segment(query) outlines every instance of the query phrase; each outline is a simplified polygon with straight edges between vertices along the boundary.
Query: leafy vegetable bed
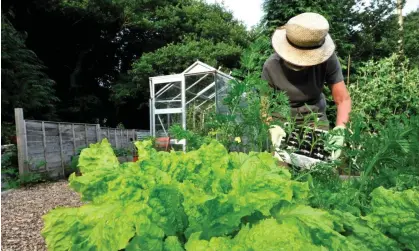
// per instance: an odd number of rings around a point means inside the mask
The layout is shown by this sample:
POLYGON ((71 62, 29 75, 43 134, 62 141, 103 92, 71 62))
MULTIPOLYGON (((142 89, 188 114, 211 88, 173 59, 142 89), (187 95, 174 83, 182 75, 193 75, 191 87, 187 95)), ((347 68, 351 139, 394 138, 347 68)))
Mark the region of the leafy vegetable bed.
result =
POLYGON ((347 212, 319 210, 308 206, 309 184, 291 180, 291 174, 285 169, 278 167, 270 153, 230 153, 216 141, 204 145, 197 150, 188 152, 156 152, 149 141, 137 142, 139 161, 119 164, 109 143, 105 140, 82 151, 78 165, 83 176, 70 176, 70 186, 82 195, 82 199, 91 202, 79 208, 62 208, 54 209, 44 216, 45 226, 42 233, 50 250, 262 250, 386 250, 419 249, 419 199, 417 190, 407 190, 403 192, 394 192, 380 187, 372 193, 372 212, 365 217, 357 217, 347 212))

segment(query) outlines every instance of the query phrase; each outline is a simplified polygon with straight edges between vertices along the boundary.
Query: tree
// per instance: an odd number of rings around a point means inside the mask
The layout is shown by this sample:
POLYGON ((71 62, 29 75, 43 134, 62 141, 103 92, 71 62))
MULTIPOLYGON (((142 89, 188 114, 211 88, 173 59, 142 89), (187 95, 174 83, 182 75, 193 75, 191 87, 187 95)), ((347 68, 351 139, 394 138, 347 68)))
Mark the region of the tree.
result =
POLYGON ((356 26, 353 27, 354 31, 350 41, 354 44, 354 49, 350 57, 354 59, 354 66, 359 66, 360 63, 372 59, 376 59, 378 60, 382 58, 389 57, 397 46, 397 39, 393 41, 386 38, 385 34, 391 30, 391 32, 397 32, 398 29, 397 22, 395 24, 393 20, 397 4, 395 0, 387 0, 383 1, 379 0, 374 0, 362 11, 357 12, 357 19, 356 26))
POLYGON ((410 13, 405 17, 404 24, 404 52, 406 56, 410 59, 411 65, 416 65, 418 68, 419 62, 419 25, 418 27, 419 21, 419 8, 415 11, 410 13))
POLYGON ((16 30, 7 18, 2 14, 2 25, 1 29, 2 45, 2 51, 1 55, 2 65, 1 73, 2 77, 2 115, 1 117, 3 122, 9 122, 14 121, 14 108, 23 108, 26 118, 47 119, 53 119, 56 115, 55 105, 59 101, 55 94, 54 82, 45 72, 46 68, 44 64, 33 51, 27 48, 25 44, 26 35, 18 32, 16 30))
MULTIPOLYGON (((6 0, 1 7, 6 11, 13 10, 15 14, 11 20, 16 30, 28 33, 26 46, 32 50, 45 62, 47 75, 57 83, 54 87, 60 100, 57 104, 57 114, 60 120, 77 122, 104 123, 108 126, 115 126, 121 122, 127 127, 148 128, 148 120, 131 118, 148 116, 146 109, 148 81, 138 81, 138 70, 132 71, 133 63, 145 55, 143 62, 149 62, 154 57, 149 54, 167 46, 173 49, 164 50, 164 53, 175 53, 167 58, 182 57, 188 62, 196 60, 198 48, 206 47, 205 52, 212 56, 221 56, 215 60, 205 55, 206 60, 230 67, 238 60, 241 48, 246 47, 248 38, 245 26, 234 19, 232 13, 225 10, 222 6, 209 4, 201 0, 147 0, 143 1, 129 0, 76 0, 72 1, 62 0, 43 0, 39 1, 29 0, 19 4, 15 1, 6 0), (184 55, 176 54, 176 46, 181 46, 195 40, 189 58, 189 51, 184 51, 184 55), (212 50, 223 50, 217 54, 212 50)), ((163 71, 153 67, 149 72, 142 72, 144 79, 163 71)), ((171 63, 164 71, 177 71, 179 67, 171 63)))
POLYGON ((105 85, 114 78, 116 74, 115 66, 117 62, 115 55, 118 45, 114 40, 116 34, 120 29, 118 8, 109 4, 104 0, 100 6, 92 6, 87 9, 61 5, 68 1, 54 1, 50 0, 34 1, 30 0, 19 4, 9 1, 4 2, 5 10, 13 10, 13 16, 7 15, 17 30, 27 33, 26 46, 35 52, 44 63, 46 67, 45 71, 55 83, 54 90, 60 101, 56 103, 56 109, 57 119, 63 121, 86 122, 94 123, 106 119, 111 122, 115 121, 111 102, 109 102, 109 87, 105 85))
MULTIPOLYGON (((399 48, 400 48, 398 43, 400 38, 399 24, 398 23, 399 15, 393 14, 384 21, 380 23, 377 27, 376 25, 374 33, 378 33, 376 42, 371 45, 365 44, 364 49, 368 48, 373 51, 375 58, 379 59, 385 57, 389 57, 393 53, 398 53, 399 48)), ((419 31, 418 27, 419 17, 419 9, 404 16, 403 26, 403 53, 410 61, 410 65, 414 67, 419 64, 419 31)), ((371 32, 370 35, 365 34, 364 38, 371 35, 371 32)))
MULTIPOLYGON (((149 91, 149 83, 148 78, 153 76, 181 72, 188 66, 198 59, 215 67, 222 66, 225 70, 238 67, 242 49, 247 46, 249 39, 244 25, 234 19, 232 14, 219 5, 211 5, 201 1, 181 1, 176 5, 166 5, 156 9, 153 23, 147 25, 147 41, 143 43, 151 50, 138 53, 139 57, 132 61, 132 69, 128 70, 128 75, 121 75, 112 87, 112 100, 118 104, 123 104, 124 108, 130 109, 148 105, 149 91), (152 49, 153 45, 161 47, 152 49), (164 43, 164 46, 159 46, 164 43)), ((134 30, 128 37, 133 36, 138 30, 134 30)))

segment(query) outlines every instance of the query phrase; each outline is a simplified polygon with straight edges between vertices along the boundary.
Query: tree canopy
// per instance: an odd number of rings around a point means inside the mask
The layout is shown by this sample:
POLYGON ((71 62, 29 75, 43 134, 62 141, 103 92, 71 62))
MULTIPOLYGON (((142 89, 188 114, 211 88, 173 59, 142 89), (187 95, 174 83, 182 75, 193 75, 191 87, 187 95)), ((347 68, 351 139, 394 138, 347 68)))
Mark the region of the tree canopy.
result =
MULTIPOLYGON (((227 72, 241 67, 240 58, 244 50, 256 39, 261 40, 261 36, 268 42, 272 29, 287 22, 291 17, 305 11, 319 12, 330 21, 330 31, 337 46, 337 52, 345 68, 350 54, 352 60, 351 71, 356 71, 359 64, 372 58, 379 59, 391 55, 397 48, 397 42, 400 36, 395 11, 395 0, 374 0, 366 7, 361 0, 337 1, 313 0, 290 1, 264 0, 265 15, 258 28, 250 31, 221 4, 210 4, 203 0, 72 0, 48 0, 19 2, 7 0, 2 5, 2 121, 13 122, 13 107, 23 107, 26 117, 65 121, 99 123, 105 126, 115 126, 121 123, 130 128, 148 128, 148 78, 153 76, 180 72, 195 61, 200 60, 227 72)), ((404 17, 404 51, 412 66, 419 64, 418 31, 419 12, 415 11, 404 17)))
POLYGON ((6 17, 2 16, 2 25, 1 29, 2 41, 2 51, 1 55, 2 65, 1 73, 2 77, 2 121, 11 121, 14 119, 13 112, 14 107, 20 107, 26 110, 30 117, 37 113, 39 119, 51 119, 56 115, 55 106, 59 100, 56 96, 54 88, 55 83, 45 72, 46 67, 33 51, 27 48, 25 44, 26 37, 26 33, 19 33, 13 26, 6 17))
MULTIPOLYGON (((26 115, 41 118, 56 115, 58 119, 66 121, 91 122, 114 126, 121 122, 128 127, 148 127, 148 121, 132 121, 132 114, 140 114, 147 117, 148 110, 142 105, 148 103, 148 78, 156 74, 176 71, 198 59, 229 68, 236 66, 242 49, 249 43, 248 34, 244 25, 233 18, 233 14, 220 5, 208 4, 204 1, 186 0, 170 0, 148 1, 122 0, 107 1, 99 0, 79 1, 53 0, 35 1, 31 0, 23 4, 10 1, 4 3, 4 18, 10 21, 6 29, 2 29, 2 39, 9 39, 2 48, 2 52, 7 49, 5 56, 12 53, 6 43, 14 43, 11 37, 20 32, 27 34, 27 39, 20 42, 22 48, 28 48, 33 51, 32 55, 44 63, 46 67, 41 67, 45 84, 35 81, 52 93, 43 92, 47 101, 41 103, 46 106, 54 101, 55 109, 43 111, 41 115, 35 105, 24 106, 21 102, 3 99, 11 105, 3 107, 4 119, 10 119, 13 114, 13 107, 23 107, 26 115), (145 63, 152 63, 142 69, 145 63), (182 62, 176 65, 172 62, 182 62), (12 29, 18 30, 13 34, 12 29)), ((17 80, 6 74, 6 67, 2 71, 4 81, 2 89, 18 91, 21 100, 25 100, 25 93, 14 88, 15 84, 30 85, 24 78, 17 80)), ((8 65, 17 65, 26 58, 14 58, 8 65)), ((40 78, 41 74, 27 73, 40 78)))

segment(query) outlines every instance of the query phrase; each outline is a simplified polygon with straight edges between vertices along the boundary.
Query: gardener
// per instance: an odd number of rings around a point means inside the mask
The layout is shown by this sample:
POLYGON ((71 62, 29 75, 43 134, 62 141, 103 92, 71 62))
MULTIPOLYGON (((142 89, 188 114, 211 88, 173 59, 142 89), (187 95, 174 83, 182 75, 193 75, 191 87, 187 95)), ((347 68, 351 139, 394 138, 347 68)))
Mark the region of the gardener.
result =
MULTIPOLYGON (((300 123, 308 116, 314 112, 318 115, 318 120, 324 122, 323 126, 318 128, 329 130, 329 124, 326 115, 326 101, 323 92, 323 87, 326 82, 331 90, 332 95, 337 107, 336 129, 344 128, 349 119, 349 114, 351 110, 351 99, 344 82, 341 67, 335 52, 335 45, 332 39, 328 33, 329 29, 329 22, 322 16, 315 13, 303 13, 290 19, 287 24, 277 29, 274 33, 272 39, 272 45, 276 53, 270 56, 265 63, 263 67, 262 78, 268 82, 271 87, 286 93, 289 99, 291 107, 291 114, 296 121, 300 123)), ((343 137, 335 137, 331 143, 339 145, 343 145, 343 137)), ((279 114, 274 115, 274 117, 281 118, 279 114)))

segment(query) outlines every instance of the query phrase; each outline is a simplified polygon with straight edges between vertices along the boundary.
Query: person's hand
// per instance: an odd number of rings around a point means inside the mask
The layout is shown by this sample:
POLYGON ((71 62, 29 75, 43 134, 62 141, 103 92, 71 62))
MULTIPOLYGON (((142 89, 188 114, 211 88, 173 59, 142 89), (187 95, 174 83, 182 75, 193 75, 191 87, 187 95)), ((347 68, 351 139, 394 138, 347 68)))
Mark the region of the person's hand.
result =
POLYGON ((343 147, 344 143, 344 133, 345 127, 343 126, 336 126, 330 133, 329 131, 328 139, 326 143, 325 150, 330 152, 331 156, 330 157, 331 160, 335 160, 339 158, 341 154, 341 148, 343 147))
POLYGON ((286 160, 290 158, 288 154, 286 152, 282 151, 280 151, 280 146, 283 138, 286 137, 286 133, 283 128, 277 125, 272 125, 269 130, 269 132, 271 136, 271 141, 274 147, 274 157, 278 159, 279 161, 284 162, 285 162, 284 159, 286 160))
POLYGON ((281 144, 282 139, 287 136, 286 135, 286 134, 282 127, 281 127, 277 125, 272 125, 269 130, 270 136, 271 134, 271 139, 272 143, 275 148, 279 148, 281 144))

